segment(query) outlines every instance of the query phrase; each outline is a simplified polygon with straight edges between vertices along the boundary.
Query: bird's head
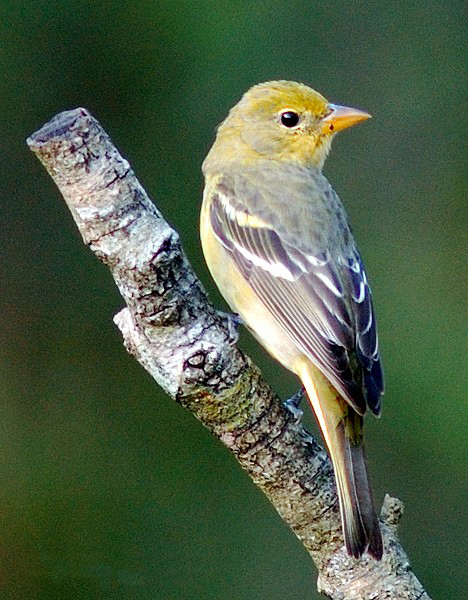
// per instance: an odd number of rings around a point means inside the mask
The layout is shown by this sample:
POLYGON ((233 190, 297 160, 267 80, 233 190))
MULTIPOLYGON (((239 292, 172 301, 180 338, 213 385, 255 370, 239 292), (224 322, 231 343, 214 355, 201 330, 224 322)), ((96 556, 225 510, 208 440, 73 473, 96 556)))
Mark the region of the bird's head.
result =
POLYGON ((272 81, 256 85, 246 92, 237 105, 233 107, 228 116, 219 128, 216 145, 226 160, 240 160, 247 163, 259 158, 293 162, 306 166, 312 165, 321 168, 330 148, 332 138, 339 131, 371 117, 368 113, 355 109, 329 103, 322 95, 304 84, 287 81, 272 81))

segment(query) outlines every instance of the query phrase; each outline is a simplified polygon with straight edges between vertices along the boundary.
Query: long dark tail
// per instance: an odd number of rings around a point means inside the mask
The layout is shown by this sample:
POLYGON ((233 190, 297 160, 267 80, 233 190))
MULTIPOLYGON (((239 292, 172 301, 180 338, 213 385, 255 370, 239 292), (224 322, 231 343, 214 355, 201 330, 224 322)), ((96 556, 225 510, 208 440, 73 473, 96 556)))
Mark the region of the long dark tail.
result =
POLYGON ((335 459, 336 452, 330 451, 335 468, 336 477, 345 542, 348 553, 355 557, 360 557, 366 548, 375 559, 380 560, 383 552, 381 533, 373 501, 366 464, 364 444, 362 438, 362 417, 349 407, 349 415, 338 424, 336 431, 339 449, 338 451, 339 457, 335 459), (357 431, 360 439, 356 439, 355 435, 357 431))
POLYGON ((358 559, 366 549, 377 560, 381 559, 383 552, 382 539, 378 520, 373 501, 366 464, 362 432, 362 417, 345 401, 337 396, 336 392, 327 382, 317 381, 317 374, 314 367, 306 365, 301 375, 303 383, 327 444, 334 468, 345 544, 348 554, 358 559))

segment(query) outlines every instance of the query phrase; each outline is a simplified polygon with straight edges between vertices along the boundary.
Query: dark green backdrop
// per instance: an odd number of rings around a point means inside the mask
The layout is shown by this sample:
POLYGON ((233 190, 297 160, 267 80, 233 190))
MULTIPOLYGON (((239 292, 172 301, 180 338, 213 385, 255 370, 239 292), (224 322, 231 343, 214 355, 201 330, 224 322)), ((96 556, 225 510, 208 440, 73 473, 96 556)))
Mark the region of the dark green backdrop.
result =
MULTIPOLYGON (((466 589, 466 497, 462 492, 466 471, 466 241, 462 142, 466 136, 466 103, 463 99, 462 3, 439 0, 410 2, 234 1, 90 2, 3 0, 0 6, 1 297, 0 360, 0 599, 287 600, 315 597, 316 574, 304 550, 221 444, 161 391, 124 350, 111 316, 123 305, 108 273, 83 245, 58 191, 25 144, 25 138, 58 111, 84 105, 101 121, 167 217, 180 232, 189 255, 216 303, 223 306, 204 266, 198 242, 197 221, 202 185, 200 165, 213 139, 214 128, 249 85, 273 78, 297 79, 312 85, 333 101, 363 108, 375 119, 337 138, 325 170, 346 205, 374 288, 387 382, 383 419, 368 421, 368 450, 377 498, 388 492, 401 498, 407 506, 400 533, 416 571, 435 598, 460 599, 466 589)), ((241 342, 284 397, 297 389, 297 382, 280 370, 246 334, 241 342)))

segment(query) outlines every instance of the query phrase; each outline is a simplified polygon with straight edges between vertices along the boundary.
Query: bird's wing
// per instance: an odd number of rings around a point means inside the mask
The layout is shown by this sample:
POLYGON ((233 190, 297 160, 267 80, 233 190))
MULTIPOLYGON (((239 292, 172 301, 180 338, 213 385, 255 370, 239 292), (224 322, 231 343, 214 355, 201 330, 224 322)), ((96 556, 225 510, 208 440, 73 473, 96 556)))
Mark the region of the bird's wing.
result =
POLYGON ((380 397, 383 392, 383 379, 379 356, 377 336, 370 291, 359 254, 353 244, 351 253, 336 260, 327 251, 310 253, 280 233, 281 227, 275 228, 270 219, 252 214, 240 198, 226 185, 219 185, 212 193, 210 215, 212 227, 217 238, 231 255, 237 266, 261 300, 269 309, 285 332, 294 342, 316 365, 337 389, 361 415, 367 406, 377 415, 380 411, 380 397))

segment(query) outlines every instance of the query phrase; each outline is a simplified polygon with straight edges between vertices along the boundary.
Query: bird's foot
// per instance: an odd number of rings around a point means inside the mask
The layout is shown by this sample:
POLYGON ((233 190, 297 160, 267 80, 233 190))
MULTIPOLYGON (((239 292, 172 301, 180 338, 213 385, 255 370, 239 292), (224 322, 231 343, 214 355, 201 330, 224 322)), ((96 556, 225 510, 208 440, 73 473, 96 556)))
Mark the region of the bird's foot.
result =
POLYGON ((245 323, 237 313, 229 313, 221 311, 217 311, 221 319, 226 322, 231 343, 232 344, 237 343, 239 336, 239 327, 245 323))
POLYGON ((301 387, 299 391, 297 392, 291 397, 283 402, 283 406, 291 413, 295 420, 296 424, 299 424, 301 420, 303 415, 303 411, 299 408, 301 401, 305 394, 305 388, 301 387))

